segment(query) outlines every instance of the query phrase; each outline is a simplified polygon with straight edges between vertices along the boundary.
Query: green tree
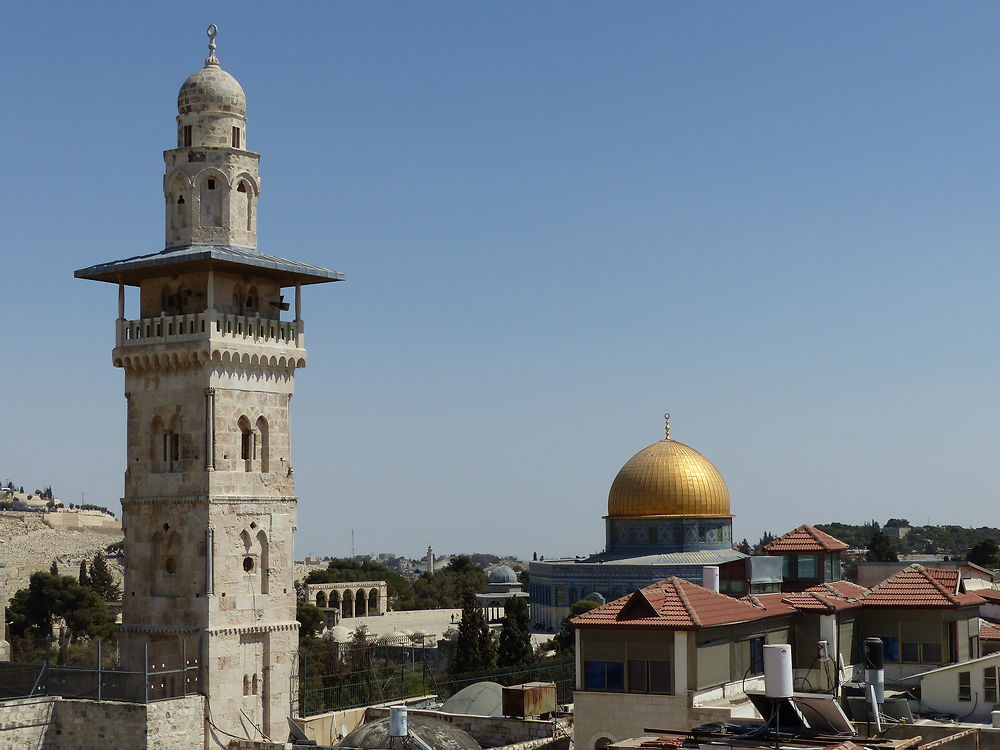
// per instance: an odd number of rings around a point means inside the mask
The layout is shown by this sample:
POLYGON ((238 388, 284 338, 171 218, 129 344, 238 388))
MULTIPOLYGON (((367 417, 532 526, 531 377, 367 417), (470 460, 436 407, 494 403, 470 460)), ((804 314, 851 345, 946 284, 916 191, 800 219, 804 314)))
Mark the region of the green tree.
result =
POLYGON ((96 552, 90 567, 90 587, 96 594, 106 601, 120 601, 122 593, 120 588, 116 583, 104 555, 96 552))
POLYGON ((870 562, 893 562, 898 561, 898 555, 896 546, 891 538, 879 530, 872 535, 868 545, 868 552, 865 559, 870 562))
POLYGON ((325 628, 325 620, 322 613, 319 608, 312 604, 304 601, 297 601, 296 608, 296 619, 300 623, 299 634, 300 639, 316 638, 325 628))
POLYGON ((534 654, 531 643, 530 615, 525 597, 510 597, 505 604, 505 614, 502 620, 502 629, 500 633, 497 657, 497 665, 501 667, 514 667, 530 665, 534 660, 534 654))
POLYGON ((451 656, 449 670, 452 675, 483 671, 493 666, 492 636, 478 601, 472 589, 466 589, 462 594, 462 611, 461 620, 458 626, 458 635, 451 656))
POLYGON ((600 603, 592 600, 581 600, 570 606, 570 614, 563 618, 560 630, 552 640, 556 649, 560 654, 567 655, 571 655, 575 653, 575 635, 569 623, 571 619, 600 606, 600 603))
POLYGON ((60 619, 66 624, 60 641, 57 662, 63 664, 68 644, 82 638, 97 639, 112 639, 116 632, 115 622, 105 603, 92 591, 83 587, 73 577, 37 572, 31 575, 28 588, 16 591, 7 610, 11 635, 17 637, 29 637, 39 644, 51 639, 55 622, 60 619))
POLYGON ((57 562, 54 558, 51 563, 49 571, 50 575, 57 576, 59 575, 59 570, 57 562))
POLYGON ((735 550, 744 554, 749 555, 753 554, 753 549, 746 538, 734 545, 735 550))
POLYGON ((978 542, 970 548, 965 557, 967 561, 991 569, 995 569, 1000 567, 1000 548, 994 538, 988 538, 978 542))
POLYGON ((78 581, 80 585, 86 588, 91 588, 91 581, 87 569, 87 560, 81 560, 79 570, 78 581))

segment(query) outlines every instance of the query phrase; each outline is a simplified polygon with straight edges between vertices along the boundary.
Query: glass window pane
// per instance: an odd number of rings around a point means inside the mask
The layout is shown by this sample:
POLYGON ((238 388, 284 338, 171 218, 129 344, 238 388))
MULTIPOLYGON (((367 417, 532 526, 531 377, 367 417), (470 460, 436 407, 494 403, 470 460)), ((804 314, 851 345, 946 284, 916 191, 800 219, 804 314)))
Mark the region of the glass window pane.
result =
POLYGON ((605 662, 599 661, 585 661, 584 672, 585 670, 585 690, 604 691, 606 683, 606 675, 605 662))
POLYGON ((884 651, 884 660, 887 661, 898 662, 900 659, 899 639, 895 637, 882 637, 881 639, 883 643, 884 651))
POLYGON ((648 661, 649 669, 649 692, 662 694, 671 692, 670 681, 670 662, 664 661, 648 661))
POLYGON ((907 662, 919 662, 919 644, 915 643, 904 642, 902 645, 902 661, 907 662))
POLYGON ((959 672, 958 677, 958 699, 961 701, 967 701, 971 700, 971 672, 959 672))
POLYGON ((628 691, 634 693, 643 693, 647 692, 647 683, 646 660, 628 660, 628 691))
POLYGON ((817 572, 817 555, 798 555, 798 573, 797 577, 800 579, 815 579, 818 577, 817 572))
POLYGON ((940 643, 921 643, 922 653, 922 659, 923 663, 934 664, 940 664, 942 661, 942 651, 940 643))
POLYGON ((782 577, 787 580, 792 578, 792 568, 793 556, 789 555, 784 555, 782 558, 782 577))
POLYGON ((625 673, 625 667, 624 662, 606 662, 607 690, 612 691, 624 691, 625 673))

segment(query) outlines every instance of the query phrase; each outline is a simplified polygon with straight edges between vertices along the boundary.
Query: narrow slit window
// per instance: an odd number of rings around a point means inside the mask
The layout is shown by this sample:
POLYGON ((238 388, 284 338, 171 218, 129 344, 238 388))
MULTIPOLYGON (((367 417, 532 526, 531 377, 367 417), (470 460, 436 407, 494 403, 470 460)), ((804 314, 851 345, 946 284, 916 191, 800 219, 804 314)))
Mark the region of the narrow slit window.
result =
POLYGON ((190 147, 192 144, 192 125, 186 125, 182 127, 182 147, 190 147))
POLYGON ((232 148, 241 148, 241 132, 239 127, 234 126, 232 129, 232 148))
POLYGON ((208 178, 207 183, 207 188, 210 190, 215 190, 216 186, 216 182, 215 178, 208 178))

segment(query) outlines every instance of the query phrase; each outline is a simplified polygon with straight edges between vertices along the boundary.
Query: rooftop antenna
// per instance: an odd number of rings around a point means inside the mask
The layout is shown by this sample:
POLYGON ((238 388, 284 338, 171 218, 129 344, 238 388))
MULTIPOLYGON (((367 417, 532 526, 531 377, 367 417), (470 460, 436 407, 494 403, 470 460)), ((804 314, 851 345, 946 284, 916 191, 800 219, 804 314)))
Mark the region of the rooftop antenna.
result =
POLYGON ((355 555, 355 533, 353 529, 351 531, 351 557, 353 558, 355 555))

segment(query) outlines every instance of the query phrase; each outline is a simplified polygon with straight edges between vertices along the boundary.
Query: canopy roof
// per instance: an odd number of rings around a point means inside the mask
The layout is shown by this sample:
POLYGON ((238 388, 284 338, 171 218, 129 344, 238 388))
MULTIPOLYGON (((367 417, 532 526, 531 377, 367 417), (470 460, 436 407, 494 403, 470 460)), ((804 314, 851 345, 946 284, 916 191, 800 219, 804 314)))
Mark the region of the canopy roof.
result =
POLYGON ((74 277, 137 286, 144 279, 159 276, 211 269, 242 273, 271 279, 285 286, 324 283, 343 280, 343 275, 333 270, 263 253, 257 249, 230 245, 187 245, 165 249, 161 252, 108 262, 77 270, 74 277))

